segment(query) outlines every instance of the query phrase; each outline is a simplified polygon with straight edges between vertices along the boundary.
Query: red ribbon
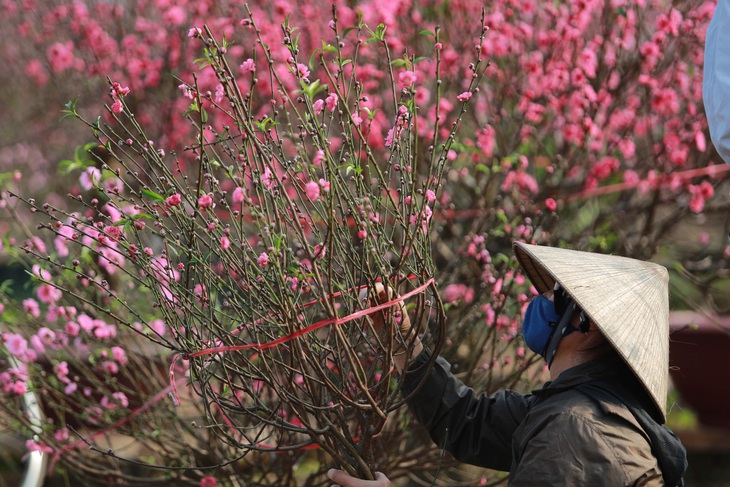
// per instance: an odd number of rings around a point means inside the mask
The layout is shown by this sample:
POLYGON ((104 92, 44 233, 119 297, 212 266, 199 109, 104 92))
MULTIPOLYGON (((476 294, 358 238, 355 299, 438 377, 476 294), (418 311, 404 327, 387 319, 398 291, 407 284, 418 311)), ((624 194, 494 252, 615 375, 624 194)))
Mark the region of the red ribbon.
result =
MULTIPOLYGON (((395 304, 409 298, 414 295, 422 292, 434 282, 433 277, 424 284, 388 302, 360 310, 344 317, 338 318, 329 318, 315 323, 295 332, 265 343, 252 343, 243 345, 239 345, 212 347, 184 355, 187 357, 197 357, 233 351, 239 351, 251 349, 256 349, 260 351, 275 347, 299 337, 310 333, 326 326, 338 326, 353 320, 393 306, 395 304)), ((174 374, 174 367, 177 361, 183 354, 178 354, 173 359, 170 369, 170 378, 171 382, 173 399, 176 405, 180 404, 174 374)), ((305 304, 301 307, 307 307, 322 301, 323 300, 316 300, 305 304)), ((332 297, 340 296, 343 292, 337 292, 332 297)), ((359 290, 367 286, 361 286, 359 290)))

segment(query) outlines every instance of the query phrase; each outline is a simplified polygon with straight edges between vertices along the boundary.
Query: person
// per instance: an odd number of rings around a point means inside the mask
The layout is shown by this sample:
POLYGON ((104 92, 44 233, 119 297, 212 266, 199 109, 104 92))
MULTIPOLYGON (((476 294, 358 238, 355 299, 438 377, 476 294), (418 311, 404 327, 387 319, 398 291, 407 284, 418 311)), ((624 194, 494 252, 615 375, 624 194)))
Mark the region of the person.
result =
MULTIPOLYGON (((687 465, 686 452, 678 438, 664 424, 666 417, 669 336, 668 274, 664 266, 623 257, 518 243, 514 244, 515 257, 526 275, 540 294, 528 304, 521 329, 527 346, 547 360, 551 381, 528 395, 506 390, 490 396, 478 395, 450 373, 448 362, 439 356, 431 370, 424 370, 431 352, 418 341, 411 352, 416 356, 405 373, 403 393, 410 394, 409 407, 437 445, 465 463, 509 472, 508 486, 608 485, 681 486, 687 465)), ((341 487, 389 487, 392 483, 381 473, 372 481, 356 479, 339 470, 331 469, 328 476, 341 487)), ((400 374, 404 371, 405 357, 393 358, 400 374)), ((400 327, 402 334, 411 332, 407 314, 400 327)))
POLYGON ((705 53, 704 55, 703 98, 711 139, 719 154, 726 163, 730 164, 730 27, 730 0, 718 0, 716 8, 706 33, 705 53))

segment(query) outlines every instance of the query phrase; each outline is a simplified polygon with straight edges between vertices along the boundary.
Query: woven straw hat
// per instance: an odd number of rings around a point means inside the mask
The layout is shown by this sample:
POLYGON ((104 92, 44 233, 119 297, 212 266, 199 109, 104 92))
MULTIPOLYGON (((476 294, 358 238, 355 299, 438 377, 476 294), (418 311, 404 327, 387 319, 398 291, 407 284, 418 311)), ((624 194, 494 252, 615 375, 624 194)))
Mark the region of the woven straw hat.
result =
POLYGON ((514 251, 517 259, 525 273, 540 293, 553 289, 556 280, 568 292, 605 336, 637 376, 665 417, 668 380, 669 337, 668 272, 664 267, 656 264, 623 257, 527 244, 514 242, 514 251))

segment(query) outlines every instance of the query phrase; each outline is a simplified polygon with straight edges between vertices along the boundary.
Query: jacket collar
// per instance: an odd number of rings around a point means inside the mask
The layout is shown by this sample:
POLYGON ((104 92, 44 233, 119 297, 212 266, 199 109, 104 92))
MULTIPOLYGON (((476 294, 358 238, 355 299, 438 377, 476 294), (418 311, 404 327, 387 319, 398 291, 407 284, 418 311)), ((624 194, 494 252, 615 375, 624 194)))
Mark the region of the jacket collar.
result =
POLYGON ((537 397, 543 399, 552 395, 575 387, 581 384, 592 381, 606 379, 631 373, 621 358, 612 354, 570 368, 562 372, 555 380, 546 382, 542 387, 533 391, 533 394, 537 397))

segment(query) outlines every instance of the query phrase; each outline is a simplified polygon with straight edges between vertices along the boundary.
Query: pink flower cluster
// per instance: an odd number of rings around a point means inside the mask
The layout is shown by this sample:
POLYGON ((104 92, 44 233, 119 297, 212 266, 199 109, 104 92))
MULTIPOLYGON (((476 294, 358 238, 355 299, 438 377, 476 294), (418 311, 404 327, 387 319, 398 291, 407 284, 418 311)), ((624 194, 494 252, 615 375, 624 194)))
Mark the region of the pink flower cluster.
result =
MULTIPOLYGON (((452 24, 444 26, 442 40, 427 47, 440 53, 444 81, 459 102, 475 97, 480 111, 494 113, 465 140, 480 150, 472 156, 477 160, 510 156, 514 147, 495 147, 495 140, 515 140, 537 148, 545 136, 555 137, 554 151, 571 155, 572 178, 582 181, 586 191, 598 187, 614 175, 637 170, 643 180, 651 168, 665 174, 695 164, 696 154, 706 152, 705 123, 701 115, 700 89, 704 30, 715 6, 711 0, 677 8, 667 1, 653 0, 642 7, 621 2, 603 10, 594 2, 573 2, 547 5, 529 0, 516 9, 508 2, 496 3, 487 9, 485 38, 479 48, 482 56, 493 60, 487 74, 489 81, 480 94, 465 90, 473 74, 463 56, 475 48, 464 34, 471 19, 480 18, 480 5, 465 3, 452 10, 452 24), (499 100, 504 93, 516 107, 509 124, 503 123, 499 100), (658 167, 643 167, 647 160, 656 160, 658 167), (607 170, 606 157, 619 161, 607 170), (649 140, 663 140, 664 144, 652 144, 649 140), (634 61, 637 69, 626 67, 634 61)), ((39 57, 27 60, 25 73, 41 86, 60 73, 78 72, 93 76, 101 74, 128 81, 129 88, 118 83, 112 86, 113 112, 121 114, 123 97, 131 90, 152 93, 161 85, 160 66, 181 72, 195 58, 202 25, 210 26, 232 40, 250 33, 251 21, 217 17, 211 2, 143 3, 129 7, 105 4, 61 6, 49 10, 44 31, 34 30, 24 18, 22 9, 10 9, 8 15, 16 20, 18 38, 38 47, 39 57), (128 14, 132 8, 140 20, 121 29, 118 25, 128 14), (47 32, 68 32, 74 34, 51 36, 47 32)), ((327 78, 300 59, 295 60, 282 41, 277 16, 291 14, 291 21, 308 27, 298 41, 301 52, 314 52, 333 31, 320 17, 329 6, 314 0, 302 2, 279 1, 275 9, 252 6, 264 43, 272 47, 273 69, 288 86, 298 90, 297 79, 327 82, 327 78)), ((374 49, 348 37, 341 48, 347 53, 357 44, 362 61, 357 77, 367 95, 363 105, 375 114, 366 131, 372 148, 389 149, 398 138, 403 123, 400 112, 393 127, 382 93, 386 75, 369 56, 374 49)), ((433 29, 424 13, 438 7, 438 2, 428 2, 411 11, 399 2, 387 5, 370 0, 359 3, 356 9, 345 2, 335 1, 341 26, 354 22, 360 13, 368 25, 384 24, 393 35, 389 40, 392 53, 402 49, 408 41, 400 33, 414 22, 426 29, 433 29)), ((400 68, 395 74, 398 87, 414 90, 416 101, 422 106, 417 123, 423 136, 436 124, 432 89, 426 81, 434 66, 434 57, 425 57, 416 64, 400 68)), ((268 76, 257 76, 253 51, 236 44, 226 53, 239 64, 241 72, 256 77, 256 90, 261 94, 272 92, 268 76)), ((174 101, 175 109, 157 111, 154 104, 139 106, 139 119, 155 119, 155 113, 175 113, 188 108, 193 93, 191 77, 181 87, 186 98, 174 101)), ((158 136, 167 144, 181 146, 189 129, 171 120, 155 124, 166 131, 158 136)), ((212 70, 201 70, 198 81, 202 93, 212 93, 219 104, 224 94, 212 70)), ((333 92, 312 101, 315 112, 334 111, 341 100, 333 92)), ((444 124, 454 105, 442 96, 438 124, 444 124)), ((533 153, 525 173, 541 184, 533 153)), ((519 191, 532 191, 533 185, 520 175, 519 191)), ((239 81, 243 93, 252 89, 252 78, 239 81)), ((359 112, 351 119, 356 126, 365 120, 359 112)), ((688 183, 671 191, 690 193, 688 183)))

